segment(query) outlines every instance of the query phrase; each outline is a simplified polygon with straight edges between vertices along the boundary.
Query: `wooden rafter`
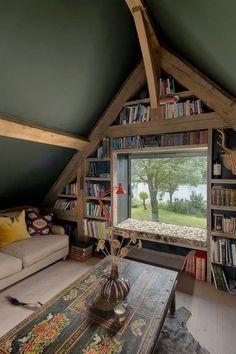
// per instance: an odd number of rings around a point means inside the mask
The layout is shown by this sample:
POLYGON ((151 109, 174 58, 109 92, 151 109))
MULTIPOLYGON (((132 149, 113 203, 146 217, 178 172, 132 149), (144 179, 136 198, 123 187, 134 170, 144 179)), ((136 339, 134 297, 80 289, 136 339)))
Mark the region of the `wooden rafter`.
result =
POLYGON ((47 195, 43 203, 45 205, 49 205, 52 203, 63 188, 63 187, 76 177, 78 168, 82 167, 83 159, 89 156, 96 148, 100 141, 105 135, 107 128, 114 122, 126 101, 139 92, 145 83, 146 81, 146 77, 143 62, 140 62, 135 69, 130 75, 126 81, 103 114, 98 121, 95 127, 89 136, 89 144, 84 152, 77 152, 71 160, 63 172, 53 186, 47 195))
MULTIPOLYGON (((151 117, 152 121, 158 119, 159 103, 159 85, 160 71, 159 58, 155 59, 154 52, 151 40, 151 36, 149 30, 151 28, 150 24, 146 20, 144 14, 144 8, 141 0, 126 0, 127 5, 128 5, 133 16, 136 28, 143 57, 148 86, 150 98, 150 103, 152 111, 151 117)), ((155 44, 158 44, 157 40, 155 44)))
POLYGON ((79 150, 84 150, 88 146, 89 142, 87 139, 74 136, 60 132, 37 126, 24 122, 19 121, 12 117, 4 115, 0 115, 0 136, 2 136, 19 139, 41 143, 79 150))

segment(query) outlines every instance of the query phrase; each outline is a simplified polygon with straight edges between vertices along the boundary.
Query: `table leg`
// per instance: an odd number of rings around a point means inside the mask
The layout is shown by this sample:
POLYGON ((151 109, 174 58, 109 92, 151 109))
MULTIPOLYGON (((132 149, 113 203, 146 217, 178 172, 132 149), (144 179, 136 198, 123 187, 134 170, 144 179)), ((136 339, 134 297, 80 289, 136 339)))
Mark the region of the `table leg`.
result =
POLYGON ((169 317, 173 317, 175 316, 176 306, 175 292, 174 292, 171 302, 169 312, 169 317))

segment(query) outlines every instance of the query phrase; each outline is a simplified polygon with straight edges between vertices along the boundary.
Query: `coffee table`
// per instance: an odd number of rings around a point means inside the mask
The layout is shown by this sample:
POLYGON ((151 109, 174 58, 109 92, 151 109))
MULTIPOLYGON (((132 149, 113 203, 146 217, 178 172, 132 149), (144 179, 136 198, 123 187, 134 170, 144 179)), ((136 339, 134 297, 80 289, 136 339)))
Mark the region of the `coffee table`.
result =
POLYGON ((110 270, 110 260, 105 258, 88 272, 70 285, 39 309, 0 339, 0 353, 20 353, 29 354, 34 352, 51 354, 58 353, 62 354, 75 353, 91 354, 104 353, 142 353, 152 353, 158 345, 157 340, 169 309, 173 315, 175 308, 175 289, 177 278, 177 272, 124 259, 120 272, 123 277, 128 278, 131 284, 131 288, 128 299, 125 323, 121 328, 112 309, 107 310, 106 306, 102 309, 98 306, 100 289, 99 280, 102 275, 110 270))

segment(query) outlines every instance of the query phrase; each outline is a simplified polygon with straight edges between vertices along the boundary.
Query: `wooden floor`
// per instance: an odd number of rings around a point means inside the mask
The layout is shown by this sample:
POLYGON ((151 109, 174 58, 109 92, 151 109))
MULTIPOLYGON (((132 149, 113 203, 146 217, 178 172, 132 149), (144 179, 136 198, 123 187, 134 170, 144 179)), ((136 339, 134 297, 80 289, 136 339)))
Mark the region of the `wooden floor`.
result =
MULTIPOLYGON (((204 347, 212 354, 236 354, 236 297, 232 297, 225 293, 215 290, 214 286, 206 283, 195 281, 184 273, 179 280, 177 291, 177 307, 184 306, 191 311, 192 316, 188 322, 188 328, 191 333, 200 343, 204 347)), ((99 259, 92 258, 84 263, 68 260, 64 262, 59 262, 5 290, 0 293, 0 337, 32 312, 31 311, 9 305, 5 300, 5 296, 9 295, 17 297, 23 300, 35 302, 36 301, 46 302, 58 292, 94 265, 99 259)))

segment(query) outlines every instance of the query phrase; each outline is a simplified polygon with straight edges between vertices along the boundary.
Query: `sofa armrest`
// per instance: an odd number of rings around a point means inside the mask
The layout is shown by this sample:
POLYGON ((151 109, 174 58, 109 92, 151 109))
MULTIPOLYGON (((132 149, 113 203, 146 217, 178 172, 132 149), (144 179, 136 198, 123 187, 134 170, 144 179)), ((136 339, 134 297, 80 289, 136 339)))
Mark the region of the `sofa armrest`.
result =
POLYGON ((55 224, 51 226, 51 228, 52 234, 59 235, 65 235, 65 229, 62 227, 64 226, 56 225, 55 224))

